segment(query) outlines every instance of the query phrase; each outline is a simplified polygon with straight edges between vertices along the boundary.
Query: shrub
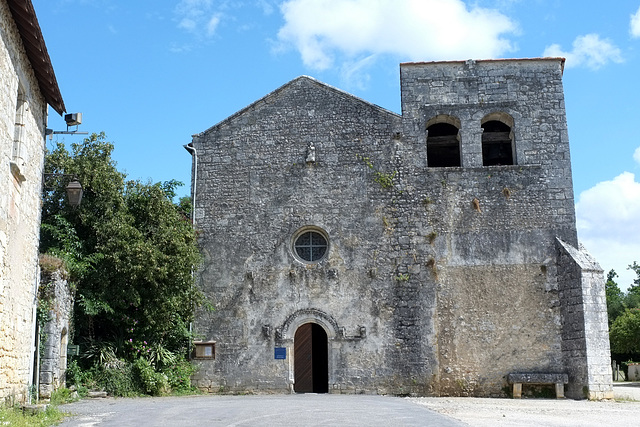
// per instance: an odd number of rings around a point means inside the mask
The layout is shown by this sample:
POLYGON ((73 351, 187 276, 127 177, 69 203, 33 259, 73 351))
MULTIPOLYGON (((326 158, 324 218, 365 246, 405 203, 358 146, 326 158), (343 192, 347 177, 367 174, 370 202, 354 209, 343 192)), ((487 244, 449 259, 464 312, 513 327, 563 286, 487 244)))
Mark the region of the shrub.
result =
POLYGON ((169 389, 169 382, 167 377, 168 376, 161 372, 157 372, 148 360, 139 357, 133 364, 133 373, 136 375, 140 388, 144 393, 156 396, 168 393, 169 389))
POLYGON ((107 367, 95 366, 90 370, 97 386, 111 395, 123 397, 132 396, 139 394, 132 378, 132 368, 131 364, 122 362, 119 366, 107 367))
POLYGON ((181 360, 176 360, 174 364, 166 367, 162 372, 167 376, 169 384, 172 390, 179 393, 192 392, 196 391, 196 388, 192 386, 190 377, 195 373, 197 369, 193 364, 186 360, 180 359, 181 360))

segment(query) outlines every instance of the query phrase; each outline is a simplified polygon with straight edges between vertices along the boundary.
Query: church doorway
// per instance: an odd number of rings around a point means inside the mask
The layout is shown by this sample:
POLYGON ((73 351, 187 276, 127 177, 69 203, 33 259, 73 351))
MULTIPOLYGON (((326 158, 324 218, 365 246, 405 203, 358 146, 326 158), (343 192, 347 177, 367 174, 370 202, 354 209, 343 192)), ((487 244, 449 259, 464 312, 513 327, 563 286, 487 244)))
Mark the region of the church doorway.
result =
POLYGON ((326 332, 320 325, 313 323, 307 323, 300 326, 296 331, 294 338, 294 375, 295 379, 294 388, 295 392, 302 393, 328 393, 328 338, 326 332))

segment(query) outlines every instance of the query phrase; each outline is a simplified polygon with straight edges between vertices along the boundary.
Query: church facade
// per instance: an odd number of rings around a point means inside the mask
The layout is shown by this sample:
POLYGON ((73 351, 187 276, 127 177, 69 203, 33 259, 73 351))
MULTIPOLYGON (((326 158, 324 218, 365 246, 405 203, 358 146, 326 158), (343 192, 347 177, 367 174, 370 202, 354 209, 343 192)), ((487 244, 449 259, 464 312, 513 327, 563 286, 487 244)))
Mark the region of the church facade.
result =
POLYGON ((192 188, 195 226, 201 231, 200 244, 206 259, 197 280, 215 309, 198 311, 194 330, 198 337, 193 354, 200 370, 192 379, 200 389, 218 392, 308 392, 478 396, 506 396, 509 373, 567 373, 566 396, 577 398, 611 398, 612 391, 603 271, 577 240, 568 136, 562 82, 564 60, 556 58, 533 59, 406 63, 400 65, 402 114, 396 114, 308 77, 299 77, 198 135, 185 147, 193 155, 192 188))

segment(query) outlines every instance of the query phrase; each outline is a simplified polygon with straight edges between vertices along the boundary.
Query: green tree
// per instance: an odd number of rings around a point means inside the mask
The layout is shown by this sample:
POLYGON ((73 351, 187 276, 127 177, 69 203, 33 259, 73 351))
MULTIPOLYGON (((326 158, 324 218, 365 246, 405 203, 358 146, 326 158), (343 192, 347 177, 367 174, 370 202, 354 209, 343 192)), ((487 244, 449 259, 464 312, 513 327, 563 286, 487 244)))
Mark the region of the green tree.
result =
POLYGON ((610 343, 612 352, 620 354, 640 354, 640 309, 627 310, 614 321, 610 329, 610 343))
POLYGON ((625 296, 625 303, 626 307, 631 308, 640 308, 640 265, 634 261, 630 266, 629 264, 628 269, 632 270, 636 273, 636 277, 633 281, 633 284, 629 288, 625 296))
POLYGON ((609 328, 612 325, 616 318, 620 316, 625 310, 624 301, 624 295, 615 280, 618 275, 612 268, 607 275, 607 280, 605 284, 609 328))
POLYGON ((189 206, 188 200, 173 204, 179 182, 147 183, 126 180, 126 175, 118 171, 111 155, 114 147, 102 133, 92 135, 81 143, 71 145, 71 153, 59 142, 46 157, 46 173, 75 174, 83 186, 84 194, 81 206, 77 208, 68 207, 64 195, 64 184, 57 178, 46 178, 43 205, 41 236, 41 252, 53 254, 65 259, 76 287, 75 336, 81 339, 112 342, 119 357, 131 360, 141 351, 159 351, 184 352, 189 338, 188 325, 192 319, 194 306, 202 297, 195 286, 192 272, 200 262, 195 232, 184 210, 189 206))

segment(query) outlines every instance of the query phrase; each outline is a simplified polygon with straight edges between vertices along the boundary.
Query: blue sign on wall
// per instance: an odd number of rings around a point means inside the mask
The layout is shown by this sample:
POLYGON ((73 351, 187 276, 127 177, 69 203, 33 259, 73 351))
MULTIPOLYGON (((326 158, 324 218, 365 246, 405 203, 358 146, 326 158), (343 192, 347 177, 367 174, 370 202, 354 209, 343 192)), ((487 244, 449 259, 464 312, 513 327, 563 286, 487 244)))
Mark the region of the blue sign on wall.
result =
POLYGON ((281 359, 286 359, 286 348, 284 347, 278 347, 274 348, 274 357, 276 360, 281 359))

